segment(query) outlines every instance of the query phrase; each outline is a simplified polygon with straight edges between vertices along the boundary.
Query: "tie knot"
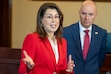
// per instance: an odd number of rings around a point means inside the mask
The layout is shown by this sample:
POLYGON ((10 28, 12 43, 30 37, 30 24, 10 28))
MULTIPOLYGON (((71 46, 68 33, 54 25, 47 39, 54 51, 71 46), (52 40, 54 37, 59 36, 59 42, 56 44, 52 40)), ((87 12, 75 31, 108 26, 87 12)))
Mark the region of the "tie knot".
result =
POLYGON ((88 34, 89 30, 84 30, 85 33, 88 34))

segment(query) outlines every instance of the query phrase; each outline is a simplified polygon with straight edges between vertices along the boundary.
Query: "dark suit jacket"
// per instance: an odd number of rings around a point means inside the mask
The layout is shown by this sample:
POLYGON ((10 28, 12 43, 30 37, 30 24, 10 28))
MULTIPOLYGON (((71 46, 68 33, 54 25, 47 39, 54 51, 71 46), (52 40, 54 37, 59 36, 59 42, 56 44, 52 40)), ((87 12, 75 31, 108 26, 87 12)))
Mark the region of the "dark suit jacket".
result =
POLYGON ((64 28, 63 31, 63 37, 67 40, 68 54, 71 54, 73 59, 75 63, 75 69, 74 67, 75 74, 99 74, 99 69, 102 64, 105 57, 106 49, 105 50, 106 46, 105 45, 106 41, 106 37, 107 35, 106 30, 104 30, 101 28, 93 24, 92 27, 91 41, 90 46, 86 60, 87 61, 84 61, 82 53, 81 45, 79 29, 79 23, 74 23, 76 24, 73 24, 70 26, 64 28))
POLYGON ((33 60, 35 62, 35 66, 34 67, 31 71, 27 69, 26 64, 23 64, 25 63, 21 60, 24 58, 23 52, 22 54, 20 63, 19 72, 18 74, 26 74, 24 73, 31 74, 54 74, 52 73, 56 71, 57 73, 58 74, 66 74, 68 73, 64 70, 67 68, 67 61, 66 56, 67 58, 67 49, 66 51, 67 46, 66 41, 63 37, 62 40, 62 45, 59 40, 57 40, 58 48, 59 56, 59 60, 57 64, 56 63, 55 56, 50 43, 48 39, 47 38, 45 39, 41 39, 37 33, 31 33, 33 34, 28 34, 25 39, 23 45, 22 52, 24 49, 33 60))

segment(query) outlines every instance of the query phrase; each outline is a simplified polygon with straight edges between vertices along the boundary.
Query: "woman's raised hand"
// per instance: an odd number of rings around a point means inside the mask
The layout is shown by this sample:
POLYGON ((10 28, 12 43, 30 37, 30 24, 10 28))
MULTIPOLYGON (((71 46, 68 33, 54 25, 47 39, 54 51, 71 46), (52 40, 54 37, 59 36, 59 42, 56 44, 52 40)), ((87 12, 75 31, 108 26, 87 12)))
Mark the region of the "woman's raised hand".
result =
POLYGON ((72 56, 70 54, 69 57, 68 66, 66 70, 68 72, 73 72, 73 68, 75 67, 74 61, 72 60, 72 56))
POLYGON ((24 59, 23 57, 23 61, 27 66, 30 70, 34 67, 35 64, 32 59, 27 53, 24 49, 23 53, 25 57, 24 59))

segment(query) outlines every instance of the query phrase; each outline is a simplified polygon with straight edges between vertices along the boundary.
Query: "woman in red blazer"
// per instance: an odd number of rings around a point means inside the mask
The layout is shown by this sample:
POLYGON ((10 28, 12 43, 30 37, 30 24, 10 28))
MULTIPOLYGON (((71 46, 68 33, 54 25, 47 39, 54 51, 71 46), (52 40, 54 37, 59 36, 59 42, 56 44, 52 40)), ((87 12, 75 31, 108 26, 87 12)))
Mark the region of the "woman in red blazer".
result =
POLYGON ((71 56, 69 57, 69 61, 67 65, 67 49, 66 51, 67 46, 66 41, 63 37, 62 39, 62 29, 63 15, 62 13, 56 4, 52 3, 44 3, 40 8, 38 12, 37 19, 37 23, 36 32, 32 33, 27 35, 24 41, 21 56, 21 58, 19 70, 18 69, 19 74, 65 74, 69 73, 68 74, 72 73, 73 74, 73 70, 74 64, 73 60, 71 60, 71 56))

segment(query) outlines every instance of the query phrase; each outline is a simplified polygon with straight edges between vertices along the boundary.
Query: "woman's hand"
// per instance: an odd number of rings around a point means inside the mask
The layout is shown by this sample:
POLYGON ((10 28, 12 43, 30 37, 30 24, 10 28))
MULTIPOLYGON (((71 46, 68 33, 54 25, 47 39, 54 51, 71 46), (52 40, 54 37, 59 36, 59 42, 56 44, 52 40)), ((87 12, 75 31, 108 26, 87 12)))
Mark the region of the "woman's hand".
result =
POLYGON ((27 66, 30 70, 34 67, 35 64, 32 59, 27 53, 24 49, 23 53, 25 57, 24 59, 23 57, 23 61, 27 66))
POLYGON ((73 72, 73 68, 75 67, 74 60, 73 62, 72 57, 73 56, 69 55, 68 67, 67 67, 66 71, 70 73, 73 72))

